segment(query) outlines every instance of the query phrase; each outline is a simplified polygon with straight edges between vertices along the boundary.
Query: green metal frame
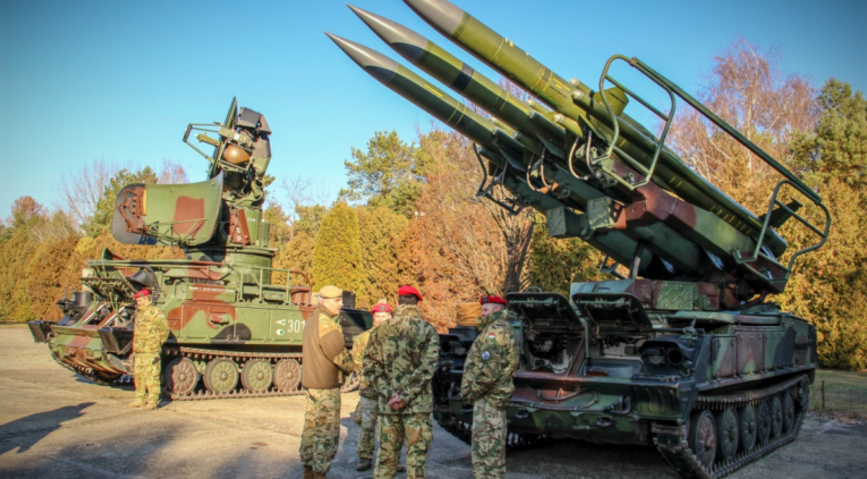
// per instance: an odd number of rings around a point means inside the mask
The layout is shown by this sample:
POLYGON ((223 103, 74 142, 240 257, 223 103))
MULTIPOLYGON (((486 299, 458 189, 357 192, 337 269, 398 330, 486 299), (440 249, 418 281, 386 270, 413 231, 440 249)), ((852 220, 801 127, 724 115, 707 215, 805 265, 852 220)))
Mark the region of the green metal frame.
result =
POLYGON ((481 157, 477 145, 473 142, 473 150, 481 167, 483 177, 475 196, 478 197, 483 197, 488 199, 507 211, 512 216, 519 214, 524 208, 524 206, 517 207, 518 201, 513 201, 514 205, 510 206, 495 198, 492 193, 494 187, 498 184, 502 184, 508 169, 508 162, 504 163, 503 172, 498 176, 492 178, 489 185, 485 186, 488 180, 487 167, 481 157))
POLYGON ((633 190, 649 184, 652 180, 659 157, 664 145, 676 108, 676 101, 673 90, 652 76, 645 74, 649 78, 660 86, 669 94, 671 104, 668 115, 663 113, 608 74, 609 69, 614 61, 621 60, 626 62, 633 66, 633 60, 623 55, 613 55, 606 63, 599 81, 599 91, 613 126, 613 135, 607 139, 601 131, 597 131, 597 135, 601 135, 609 143, 604 155, 590 160, 588 166, 592 168, 596 167, 627 188, 633 190), (662 136, 656 141, 656 146, 651 163, 647 167, 616 146, 620 133, 619 121, 605 92, 605 84, 606 80, 611 83, 636 100, 656 115, 665 121, 662 136), (620 176, 613 170, 604 165, 603 162, 614 157, 613 153, 616 153, 616 157, 625 161, 631 166, 645 176, 644 180, 636 182, 620 176))
POLYGON ((750 256, 744 258, 738 250, 733 251, 733 256, 736 262, 745 266, 755 275, 772 284, 785 283, 790 276, 795 260, 801 255, 819 248, 826 242, 831 226, 830 214, 819 195, 784 166, 693 97, 669 80, 636 58, 629 58, 623 55, 614 55, 607 61, 599 80, 599 91, 613 126, 613 135, 607 139, 600 131, 596 131, 597 137, 601 135, 609 143, 604 155, 588 161, 588 166, 595 166, 615 180, 632 190, 650 183, 676 109, 675 96, 679 97, 701 114, 785 177, 775 187, 755 247, 750 256), (648 168, 615 146, 620 134, 619 118, 615 113, 604 90, 606 80, 612 83, 665 121, 662 136, 658 139, 650 138, 656 145, 654 156, 648 168), (777 260, 762 252, 763 243, 770 226, 771 215, 775 207, 780 207, 821 238, 815 245, 802 248, 793 254, 787 266, 783 266, 777 260), (667 116, 616 80, 607 73, 615 60, 623 60, 665 90, 671 99, 671 108, 667 116), (785 185, 790 185, 825 212, 825 222, 824 229, 820 229, 777 199, 780 189, 785 185), (618 175, 601 162, 614 157, 612 153, 646 176, 643 181, 636 183, 618 175), (786 271, 784 278, 771 278, 747 264, 756 261, 760 258, 786 271))

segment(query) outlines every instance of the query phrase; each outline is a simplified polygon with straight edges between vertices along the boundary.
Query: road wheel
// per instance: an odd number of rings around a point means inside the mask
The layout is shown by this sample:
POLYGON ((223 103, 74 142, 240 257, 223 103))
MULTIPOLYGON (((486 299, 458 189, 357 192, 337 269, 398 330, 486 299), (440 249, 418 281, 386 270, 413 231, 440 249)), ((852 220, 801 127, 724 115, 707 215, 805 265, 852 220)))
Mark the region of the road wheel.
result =
POLYGON ((164 389, 167 394, 171 396, 180 396, 190 394, 195 388, 198 381, 198 373, 194 364, 189 358, 176 358, 168 364, 164 373, 164 389))
POLYGON ((239 376, 237 365, 230 358, 217 358, 209 362, 203 375, 203 380, 205 385, 208 390, 216 394, 226 394, 234 390, 238 383, 239 376))
POLYGON ((794 427, 796 411, 795 408, 795 403, 794 399, 789 391, 785 391, 780 394, 781 398, 782 412, 782 430, 785 434, 791 432, 794 427))
POLYGON ((273 377, 273 373, 271 365, 268 360, 260 359, 254 359, 246 362, 241 374, 241 382, 245 389, 251 392, 258 393, 266 392, 270 388, 273 377))
POLYGON ((718 411, 714 414, 718 440, 717 457, 720 460, 727 460, 734 456, 738 448, 739 437, 738 416, 734 409, 730 408, 723 411, 718 411))
POLYGON ((771 433, 772 437, 778 437, 782 431, 783 421, 783 412, 782 401, 780 395, 776 395, 771 398, 770 404, 771 422, 771 433))
POLYGON ((740 434, 740 438, 739 442, 742 451, 748 451, 753 448, 756 442, 757 434, 757 414, 756 407, 752 405, 747 405, 739 409, 738 414, 738 423, 740 434))
POLYGON ((294 392, 298 390, 301 382, 301 367, 297 360, 290 359, 285 359, 277 362, 273 368, 273 383, 280 392, 294 392))
POLYGON ((710 469, 716 456, 717 444, 717 434, 713 414, 706 410, 693 413, 690 423, 688 443, 698 460, 705 468, 710 469))

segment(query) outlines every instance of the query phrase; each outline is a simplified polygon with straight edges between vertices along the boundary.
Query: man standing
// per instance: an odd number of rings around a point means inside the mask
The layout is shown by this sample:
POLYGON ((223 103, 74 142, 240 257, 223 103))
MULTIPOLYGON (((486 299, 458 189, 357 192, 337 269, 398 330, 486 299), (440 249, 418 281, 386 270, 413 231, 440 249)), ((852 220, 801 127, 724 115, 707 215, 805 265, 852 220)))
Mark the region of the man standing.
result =
POLYGON ((498 296, 483 296, 481 300, 482 306, 482 316, 476 320, 480 333, 469 351, 465 364, 461 387, 461 396, 464 403, 474 403, 472 434, 472 460, 475 479, 504 479, 506 474, 505 453, 507 429, 505 405, 514 392, 513 377, 518 365, 519 352, 515 336, 509 321, 509 312, 505 311, 506 301, 498 296))
MULTIPOLYGON (((359 399, 354 418, 355 422, 361 427, 358 440, 358 447, 359 461, 356 469, 361 472, 370 469, 374 453, 376 427, 378 416, 378 408, 376 392, 370 387, 363 374, 361 374, 359 389, 359 399)), ((352 359, 359 374, 363 371, 363 356, 368 344, 371 333, 380 325, 392 318, 392 308, 387 304, 381 302, 373 307, 371 311, 373 318, 373 327, 357 336, 354 340, 352 352, 352 359)), ((398 472, 404 471, 403 466, 398 465, 398 472)))
POLYGON ((438 336, 433 327, 422 318, 417 303, 422 300, 420 293, 410 285, 399 288, 398 306, 392 319, 378 327, 372 334, 366 352, 364 364, 364 375, 369 385, 376 393, 380 418, 380 449, 374 473, 374 479, 392 479, 395 475, 399 462, 401 447, 405 438, 407 445, 407 479, 421 479, 425 477, 426 456, 432 440, 431 414, 433 407, 431 380, 436 367, 439 350, 438 336))
POLYGON ((304 479, 325 479, 338 448, 339 438, 340 389, 342 382, 341 371, 347 375, 354 371, 354 364, 345 348, 343 332, 337 318, 342 306, 342 290, 330 285, 322 288, 319 293, 319 302, 317 310, 309 316, 304 325, 302 359, 302 384, 304 388, 306 401, 305 417, 300 450, 304 479))
POLYGON ((153 410, 158 407, 160 392, 161 352, 162 344, 168 339, 169 329, 165 315, 152 303, 150 289, 141 289, 134 295, 137 311, 135 317, 133 348, 135 354, 134 365, 134 377, 136 400, 128 406, 135 408, 142 407, 146 410, 153 410))

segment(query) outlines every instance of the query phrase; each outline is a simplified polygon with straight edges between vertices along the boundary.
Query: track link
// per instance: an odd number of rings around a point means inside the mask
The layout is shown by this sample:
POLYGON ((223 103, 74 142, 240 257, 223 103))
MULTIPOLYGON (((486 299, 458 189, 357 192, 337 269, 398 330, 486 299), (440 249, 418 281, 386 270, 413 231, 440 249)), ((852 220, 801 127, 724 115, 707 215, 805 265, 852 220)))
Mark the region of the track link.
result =
MULTIPOLYGON (((726 461, 715 463, 710 470, 700 464, 687 442, 687 426, 673 426, 653 425, 652 431, 655 435, 654 442, 661 455, 683 478, 708 479, 718 479, 754 461, 795 440, 798 435, 808 407, 805 401, 800 401, 794 424, 791 431, 756 445, 748 451, 743 451, 726 461)), ((809 388, 807 375, 800 375, 773 386, 748 392, 717 395, 699 395, 694 409, 703 410, 723 410, 731 407, 735 408, 750 405, 755 405, 774 395, 795 387, 809 388)), ((798 398, 804 398, 804 395, 799 395, 798 398)))

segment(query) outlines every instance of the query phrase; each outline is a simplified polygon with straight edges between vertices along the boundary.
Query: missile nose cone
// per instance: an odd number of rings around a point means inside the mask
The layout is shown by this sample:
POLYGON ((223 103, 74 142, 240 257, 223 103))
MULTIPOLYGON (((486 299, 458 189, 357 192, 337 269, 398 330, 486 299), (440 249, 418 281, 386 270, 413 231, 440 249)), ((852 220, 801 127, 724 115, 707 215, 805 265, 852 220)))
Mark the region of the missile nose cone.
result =
POLYGON ((378 36, 384 41, 396 50, 403 56, 413 62, 424 53, 424 49, 428 40, 415 32, 395 22, 350 5, 347 6, 378 36))
POLYGON ((326 32, 324 33, 355 62, 382 83, 388 83, 394 75, 400 65, 393 60, 367 47, 326 32))
POLYGON ((423 19, 446 36, 451 36, 458 27, 465 14, 464 11, 453 4, 445 0, 404 0, 405 3, 423 19))

